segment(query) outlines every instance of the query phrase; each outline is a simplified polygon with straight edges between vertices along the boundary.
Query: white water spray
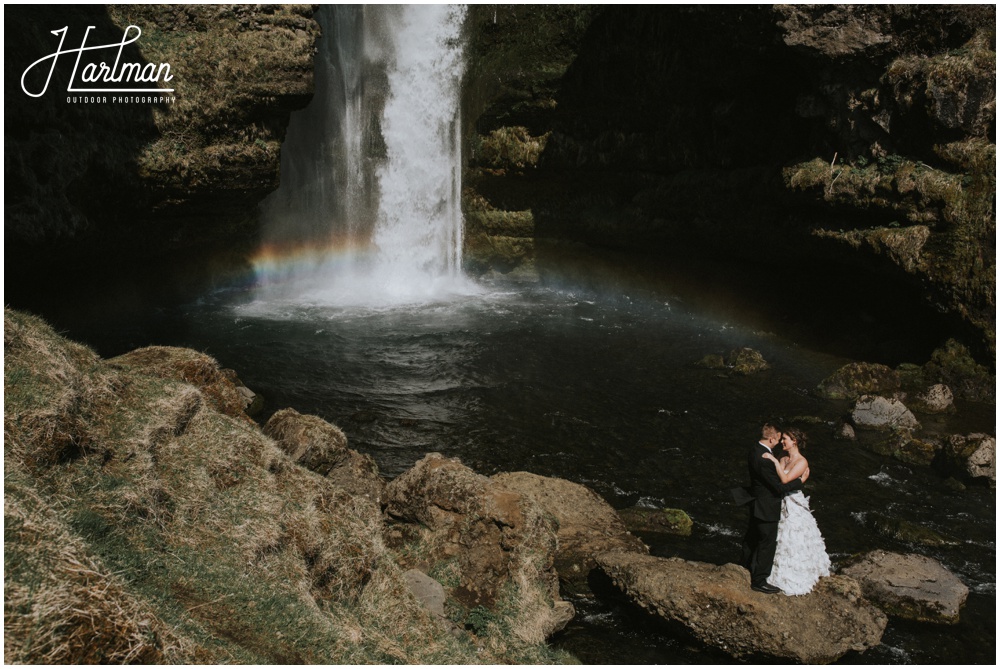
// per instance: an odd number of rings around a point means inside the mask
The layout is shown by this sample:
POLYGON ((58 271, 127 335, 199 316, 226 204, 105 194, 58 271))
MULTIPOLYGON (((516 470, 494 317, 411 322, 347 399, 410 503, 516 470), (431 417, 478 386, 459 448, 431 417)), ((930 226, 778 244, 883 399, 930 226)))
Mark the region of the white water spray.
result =
POLYGON ((340 305, 380 305, 431 301, 476 290, 462 273, 461 150, 460 87, 464 66, 461 38, 465 7, 415 5, 402 7, 335 7, 322 18, 325 36, 317 62, 317 92, 313 105, 293 117, 282 154, 282 186, 265 204, 266 241, 276 252, 257 265, 262 298, 340 305))

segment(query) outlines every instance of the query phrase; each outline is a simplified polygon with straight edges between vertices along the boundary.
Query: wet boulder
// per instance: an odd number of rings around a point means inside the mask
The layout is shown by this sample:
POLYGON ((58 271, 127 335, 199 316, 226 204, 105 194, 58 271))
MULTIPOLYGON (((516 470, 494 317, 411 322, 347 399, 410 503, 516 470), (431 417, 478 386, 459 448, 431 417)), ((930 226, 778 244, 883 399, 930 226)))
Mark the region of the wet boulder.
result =
POLYGON ((834 433, 834 438, 839 440, 848 441, 856 441, 857 437, 854 428, 850 423, 845 421, 838 426, 834 433))
POLYGON ((557 521, 558 548, 555 557, 555 566, 561 580, 583 587, 589 574, 595 566, 594 556, 600 553, 615 551, 628 551, 649 552, 645 544, 630 533, 618 513, 601 497, 585 486, 558 478, 541 476, 526 472, 500 473, 492 479, 529 499, 557 521))
POLYGON ((930 360, 923 366, 923 375, 928 383, 942 383, 948 385, 957 398, 982 402, 995 402, 996 378, 988 369, 975 361, 966 347, 953 339, 947 341, 943 346, 933 352, 930 360))
POLYGON ((768 369, 770 366, 766 361, 761 353, 749 347, 741 347, 730 352, 727 358, 727 365, 730 369, 732 374, 747 376, 755 374, 768 369))
POLYGON ((742 567, 732 564, 719 566, 673 558, 663 558, 635 553, 611 553, 598 556, 597 562, 618 589, 650 613, 683 625, 698 639, 741 660, 764 655, 782 660, 811 664, 831 663, 852 650, 862 652, 879 644, 887 622, 886 615, 863 598, 859 584, 850 578, 835 576, 822 578, 811 593, 801 596, 769 595, 751 591, 749 573, 742 567))
POLYGON ((618 511, 619 515, 630 532, 654 534, 667 534, 685 536, 690 536, 693 528, 693 523, 690 517, 685 511, 678 509, 656 509, 633 507, 618 511))
POLYGON ((530 499, 498 480, 479 475, 457 460, 430 453, 386 486, 385 510, 391 526, 387 536, 402 556, 403 567, 420 569, 426 573, 449 573, 453 582, 447 589, 447 596, 467 611, 482 607, 489 611, 504 608, 525 624, 518 629, 537 643, 562 628, 573 617, 573 606, 559 598, 558 576, 554 567, 557 544, 555 520, 530 499))
POLYGON ((922 392, 915 395, 909 403, 913 410, 926 414, 940 414, 954 411, 953 394, 950 388, 944 384, 934 384, 922 392))
POLYGON ((931 547, 954 546, 960 544, 957 540, 942 533, 902 519, 872 512, 865 514, 864 524, 883 536, 910 544, 918 544, 931 547))
POLYGON ((901 554, 877 550, 856 558, 838 572, 852 578, 860 583, 865 596, 891 615, 923 622, 953 624, 959 622, 959 613, 968 596, 968 587, 937 561, 931 558, 914 554, 901 554))
POLYGON ((379 475, 377 466, 371 457, 349 449, 346 435, 337 427, 317 416, 301 414, 289 407, 278 411, 268 420, 263 429, 294 462, 329 479, 339 487, 354 495, 363 495, 379 502, 385 485, 379 475))
POLYGON ((942 445, 938 440, 931 438, 919 438, 915 436, 912 430, 907 428, 894 427, 880 433, 879 437, 873 440, 863 442, 866 447, 878 454, 888 456, 908 464, 923 466, 930 465, 942 449, 942 445))
POLYGON ((884 365, 864 362, 855 362, 843 366, 818 384, 814 392, 817 396, 827 399, 856 399, 863 395, 885 393, 890 394, 900 388, 901 382, 899 374, 894 370, 884 365))
POLYGON ((913 414, 902 402, 895 398, 891 399, 876 395, 863 395, 857 399, 851 413, 851 419, 857 427, 885 430, 896 428, 906 428, 913 429, 919 427, 919 423, 913 414))
POLYGON ((967 435, 953 435, 949 437, 944 447, 945 462, 960 475, 973 479, 984 479, 996 484, 996 466, 995 437, 982 433, 974 433, 967 435))
POLYGON ((718 354, 707 354, 694 365, 708 369, 726 369, 726 363, 724 357, 718 354))

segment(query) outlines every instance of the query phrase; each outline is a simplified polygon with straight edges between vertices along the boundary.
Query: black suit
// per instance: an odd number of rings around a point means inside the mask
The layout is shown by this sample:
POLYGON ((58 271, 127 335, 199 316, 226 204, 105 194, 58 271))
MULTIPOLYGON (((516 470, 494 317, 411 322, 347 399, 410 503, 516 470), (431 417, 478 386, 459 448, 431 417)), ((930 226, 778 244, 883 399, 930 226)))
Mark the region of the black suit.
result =
POLYGON ((787 494, 802 489, 802 481, 797 478, 788 483, 782 483, 772 462, 761 456, 769 451, 763 444, 758 443, 748 451, 748 467, 751 482, 748 491, 752 500, 749 527, 743 542, 741 558, 741 564, 750 571, 752 585, 763 585, 770 575, 776 547, 778 524, 780 519, 782 498, 787 494))

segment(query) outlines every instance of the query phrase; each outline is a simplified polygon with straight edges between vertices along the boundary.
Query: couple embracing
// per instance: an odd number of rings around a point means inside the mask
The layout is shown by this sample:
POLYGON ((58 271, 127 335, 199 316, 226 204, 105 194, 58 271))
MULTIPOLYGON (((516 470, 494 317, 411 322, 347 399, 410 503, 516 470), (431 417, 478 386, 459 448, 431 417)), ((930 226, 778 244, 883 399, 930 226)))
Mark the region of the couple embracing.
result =
POLYGON ((791 427, 783 432, 770 422, 762 427, 760 442, 748 452, 748 465, 751 483, 747 489, 737 489, 739 500, 751 505, 750 524, 743 541, 741 563, 751 574, 751 589, 767 594, 784 593, 791 596, 809 593, 819 578, 830 574, 830 563, 821 534, 809 508, 808 500, 802 492, 803 484, 809 477, 809 464, 800 451, 805 447, 806 435, 800 430, 791 427))

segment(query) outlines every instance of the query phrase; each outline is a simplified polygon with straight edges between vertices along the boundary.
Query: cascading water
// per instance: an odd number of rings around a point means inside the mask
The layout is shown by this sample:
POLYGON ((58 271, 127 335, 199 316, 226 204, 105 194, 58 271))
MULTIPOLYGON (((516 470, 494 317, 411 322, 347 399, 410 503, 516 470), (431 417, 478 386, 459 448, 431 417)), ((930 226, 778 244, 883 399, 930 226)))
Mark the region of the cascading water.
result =
POLYGON ((465 14, 463 6, 323 7, 318 17, 325 32, 316 61, 316 97, 307 109, 293 116, 282 152, 282 185, 264 204, 265 245, 256 263, 259 285, 258 296, 264 300, 285 299, 305 304, 374 305, 421 302, 475 291, 462 273, 461 152, 459 97, 464 64, 460 37, 465 14))

